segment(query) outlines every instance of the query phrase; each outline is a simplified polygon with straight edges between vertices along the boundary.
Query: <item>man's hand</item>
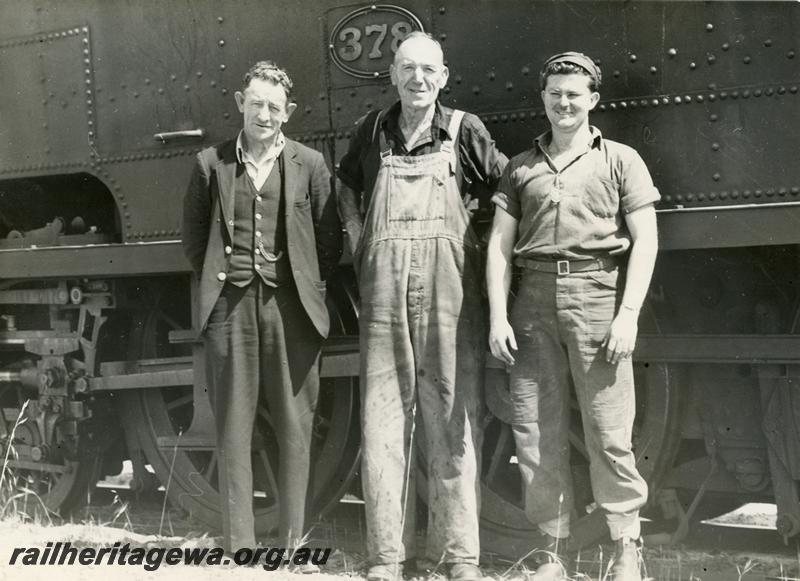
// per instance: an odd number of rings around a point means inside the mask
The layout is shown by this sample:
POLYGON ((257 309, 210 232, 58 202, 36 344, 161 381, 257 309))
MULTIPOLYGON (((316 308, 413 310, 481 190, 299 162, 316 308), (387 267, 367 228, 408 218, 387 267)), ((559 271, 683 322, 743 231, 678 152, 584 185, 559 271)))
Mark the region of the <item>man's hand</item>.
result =
POLYGON ((603 346, 606 350, 606 361, 613 364, 617 364, 622 359, 629 358, 634 350, 638 331, 638 311, 634 311, 626 309, 621 309, 613 321, 603 341, 603 346))
POLYGON ((493 321, 490 328, 489 341, 491 352, 494 357, 502 361, 508 365, 514 365, 515 359, 510 351, 517 351, 517 346, 513 329, 506 318, 499 321, 493 321))

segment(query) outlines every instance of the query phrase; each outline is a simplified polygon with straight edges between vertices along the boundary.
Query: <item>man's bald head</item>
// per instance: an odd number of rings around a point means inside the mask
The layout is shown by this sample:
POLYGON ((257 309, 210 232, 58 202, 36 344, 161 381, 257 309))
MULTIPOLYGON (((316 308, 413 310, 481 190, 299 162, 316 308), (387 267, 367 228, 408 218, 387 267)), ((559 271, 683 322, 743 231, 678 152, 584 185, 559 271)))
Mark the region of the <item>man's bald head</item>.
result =
POLYGON ((430 34, 420 31, 415 31, 408 34, 398 46, 394 59, 394 65, 397 66, 399 59, 410 52, 416 54, 421 52, 436 60, 438 64, 443 66, 444 62, 443 51, 440 43, 430 34))

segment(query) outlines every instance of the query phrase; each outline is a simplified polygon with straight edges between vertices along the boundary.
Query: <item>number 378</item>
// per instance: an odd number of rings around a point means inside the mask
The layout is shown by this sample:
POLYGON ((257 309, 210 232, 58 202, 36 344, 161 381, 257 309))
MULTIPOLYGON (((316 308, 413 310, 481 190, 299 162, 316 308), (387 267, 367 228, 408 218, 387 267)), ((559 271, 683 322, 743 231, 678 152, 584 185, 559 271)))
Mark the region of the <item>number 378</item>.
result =
POLYGON ((364 44, 368 44, 370 37, 374 37, 367 58, 373 60, 383 58, 382 47, 389 31, 392 37, 391 46, 392 53, 396 52, 399 44, 412 30, 412 26, 408 22, 400 21, 392 25, 390 31, 387 24, 372 24, 365 27, 363 35, 361 29, 354 27, 347 27, 341 30, 337 39, 345 44, 337 49, 338 56, 344 61, 349 62, 356 60, 361 56, 364 49, 362 42, 362 35, 364 38, 364 44))

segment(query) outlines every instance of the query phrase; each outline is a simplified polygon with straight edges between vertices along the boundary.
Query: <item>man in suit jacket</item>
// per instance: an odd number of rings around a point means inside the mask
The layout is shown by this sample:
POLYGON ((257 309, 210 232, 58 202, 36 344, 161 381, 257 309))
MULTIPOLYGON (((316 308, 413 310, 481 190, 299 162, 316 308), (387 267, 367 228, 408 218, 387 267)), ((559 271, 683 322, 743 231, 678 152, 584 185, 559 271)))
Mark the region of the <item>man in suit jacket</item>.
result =
POLYGON ((341 252, 341 228, 331 187, 330 174, 321 154, 284 137, 281 128, 297 107, 291 100, 292 82, 286 72, 267 60, 255 64, 245 75, 242 90, 234 94, 244 126, 237 138, 199 152, 184 203, 183 246, 199 281, 199 324, 206 346, 210 395, 216 419, 219 485, 222 504, 224 543, 227 551, 255 546, 251 449, 253 427, 259 405, 266 406, 280 451, 276 490, 265 491, 280 498, 279 535, 289 548, 303 536, 309 479, 312 429, 319 388, 318 362, 321 345, 330 327, 325 301, 326 279, 337 265, 341 252))

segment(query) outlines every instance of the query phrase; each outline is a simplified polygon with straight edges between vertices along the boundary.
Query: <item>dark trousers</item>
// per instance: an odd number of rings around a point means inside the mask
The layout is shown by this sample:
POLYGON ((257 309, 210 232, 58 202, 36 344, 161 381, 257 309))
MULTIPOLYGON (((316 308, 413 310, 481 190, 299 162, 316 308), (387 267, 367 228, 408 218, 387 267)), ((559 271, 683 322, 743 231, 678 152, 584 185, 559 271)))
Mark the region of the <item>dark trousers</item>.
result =
POLYGON ((303 536, 310 475, 310 457, 313 423, 319 389, 318 361, 322 340, 304 309, 293 284, 273 288, 255 280, 244 288, 226 284, 210 316, 206 336, 206 343, 212 403, 217 427, 219 488, 222 505, 224 543, 227 550, 255 546, 253 503, 253 461, 266 463, 267 455, 263 452, 251 457, 253 429, 257 414, 270 426, 278 445, 279 462, 277 475, 269 462, 263 468, 264 481, 260 487, 269 500, 279 499, 279 532, 282 542, 291 547, 303 536))

